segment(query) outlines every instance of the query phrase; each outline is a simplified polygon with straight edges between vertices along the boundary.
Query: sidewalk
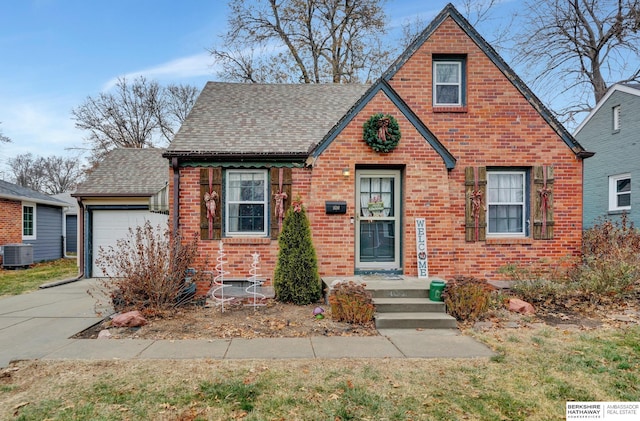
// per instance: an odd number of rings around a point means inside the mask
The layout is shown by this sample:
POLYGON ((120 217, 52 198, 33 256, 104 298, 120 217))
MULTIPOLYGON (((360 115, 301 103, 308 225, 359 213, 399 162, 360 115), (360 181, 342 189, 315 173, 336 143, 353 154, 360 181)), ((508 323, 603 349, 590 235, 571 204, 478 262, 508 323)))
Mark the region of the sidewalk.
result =
POLYGON ((22 295, 0 298, 0 367, 6 367, 12 360, 37 359, 47 360, 84 359, 90 360, 127 359, 286 359, 386 358, 487 358, 495 355, 489 348, 469 337, 461 335, 457 330, 413 330, 397 329, 380 331, 380 336, 370 337, 324 337, 190 340, 70 339, 68 338, 102 320, 94 312, 95 300, 86 293, 93 284, 93 280, 82 280, 22 295))

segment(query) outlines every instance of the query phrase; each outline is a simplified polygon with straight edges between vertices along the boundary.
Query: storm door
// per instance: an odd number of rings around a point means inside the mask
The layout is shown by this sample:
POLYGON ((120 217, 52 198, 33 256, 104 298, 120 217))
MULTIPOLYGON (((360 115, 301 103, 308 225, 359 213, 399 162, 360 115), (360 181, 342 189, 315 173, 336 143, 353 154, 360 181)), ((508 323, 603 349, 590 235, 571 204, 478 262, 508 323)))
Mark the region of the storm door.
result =
POLYGON ((400 171, 394 170, 359 170, 356 174, 356 271, 381 271, 400 270, 400 265, 400 171))

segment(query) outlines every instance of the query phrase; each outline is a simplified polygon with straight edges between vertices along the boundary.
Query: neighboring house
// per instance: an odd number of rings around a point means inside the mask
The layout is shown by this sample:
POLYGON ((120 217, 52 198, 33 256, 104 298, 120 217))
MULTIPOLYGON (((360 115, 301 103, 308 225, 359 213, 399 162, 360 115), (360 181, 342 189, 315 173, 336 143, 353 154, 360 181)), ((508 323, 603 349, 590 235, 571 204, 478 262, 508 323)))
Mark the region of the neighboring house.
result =
POLYGON ((33 262, 53 260, 64 257, 63 246, 64 239, 63 222, 63 213, 66 203, 39 192, 15 184, 0 180, 0 247, 9 244, 32 244, 33 262))
POLYGON ((576 130, 574 136, 585 148, 596 153, 594 157, 585 162, 584 171, 583 201, 584 205, 583 218, 585 228, 591 227, 596 223, 605 219, 617 219, 625 212, 636 227, 640 225, 640 159, 640 84, 617 84, 612 86, 576 130))
MULTIPOLYGON (((277 238, 282 214, 298 196, 307 210, 322 277, 374 273, 449 278, 458 274, 488 279, 501 279, 500 268, 510 263, 523 265, 545 258, 554 263, 569 255, 579 255, 582 229, 582 158, 590 156, 453 6, 448 5, 373 85, 279 85, 208 83, 165 154, 173 168, 169 183, 170 224, 186 237, 200 236, 199 259, 214 270, 220 241, 224 244, 227 278, 247 278, 252 253, 260 252, 260 273, 271 282, 278 252, 277 238), (372 129, 365 137, 364 125, 372 129)), ((206 285, 200 285, 199 293, 206 292, 206 285)))
POLYGON ((81 243, 78 252, 81 270, 85 277, 101 277, 105 275, 96 263, 101 248, 107 250, 109 246, 115 246, 117 240, 126 238, 130 230, 143 225, 148 220, 154 227, 160 225, 163 229, 167 223, 167 184, 169 173, 167 162, 162 156, 164 149, 137 149, 119 148, 108 153, 100 164, 91 171, 84 182, 80 184, 72 195, 80 204, 79 222, 81 243))
POLYGON ((77 200, 71 196, 72 195, 68 192, 57 194, 52 196, 59 200, 64 201, 67 205, 64 210, 64 225, 63 229, 65 233, 65 254, 70 253, 74 254, 77 253, 78 235, 78 210, 79 208, 77 200))

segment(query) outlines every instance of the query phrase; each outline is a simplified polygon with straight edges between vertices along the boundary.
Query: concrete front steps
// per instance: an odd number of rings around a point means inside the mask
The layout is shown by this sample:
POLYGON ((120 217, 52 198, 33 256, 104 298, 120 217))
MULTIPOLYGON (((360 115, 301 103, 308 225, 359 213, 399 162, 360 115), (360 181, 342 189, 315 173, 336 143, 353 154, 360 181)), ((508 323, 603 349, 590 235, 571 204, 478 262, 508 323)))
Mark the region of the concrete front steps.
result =
POLYGON ((444 303, 430 300, 429 295, 428 282, 414 283, 416 282, 390 281, 380 282, 366 282, 366 288, 372 292, 374 303, 376 307, 375 321, 377 329, 457 329, 456 319, 446 313, 444 303))

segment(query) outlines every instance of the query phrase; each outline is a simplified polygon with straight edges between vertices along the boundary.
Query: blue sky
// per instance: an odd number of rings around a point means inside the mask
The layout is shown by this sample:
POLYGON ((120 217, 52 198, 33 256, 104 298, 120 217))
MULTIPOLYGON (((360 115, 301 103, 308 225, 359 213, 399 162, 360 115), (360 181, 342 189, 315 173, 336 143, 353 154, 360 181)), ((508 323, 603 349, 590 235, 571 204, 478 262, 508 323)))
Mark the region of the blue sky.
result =
MULTIPOLYGON (((70 112, 87 98, 111 87, 117 78, 142 75, 162 83, 186 83, 202 88, 206 81, 216 79, 212 60, 207 51, 219 41, 218 36, 226 30, 227 1, 220 0, 6 0, 0 7, 0 131, 13 140, 10 144, 0 143, 0 178, 7 178, 7 161, 17 155, 30 152, 37 156, 61 155, 68 156, 79 153, 68 149, 82 145, 85 133, 75 128, 70 112)), ((392 27, 398 28, 418 15, 428 23, 450 1, 430 0, 388 0, 385 9, 392 27)), ((509 1, 496 8, 496 14, 508 13, 509 1)))

